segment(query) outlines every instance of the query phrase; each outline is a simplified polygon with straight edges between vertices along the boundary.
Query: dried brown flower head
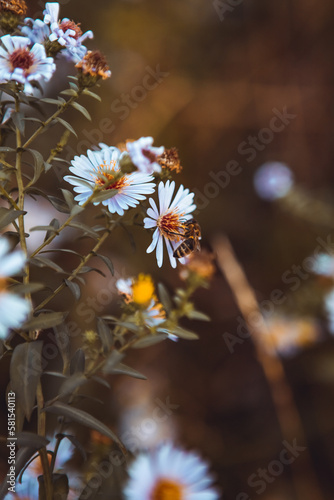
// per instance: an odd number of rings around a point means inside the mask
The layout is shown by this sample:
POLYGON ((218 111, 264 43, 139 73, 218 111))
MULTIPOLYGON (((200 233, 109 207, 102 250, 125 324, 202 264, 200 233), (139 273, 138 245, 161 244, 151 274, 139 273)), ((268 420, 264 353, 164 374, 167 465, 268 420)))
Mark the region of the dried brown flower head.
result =
POLYGON ((14 32, 19 24, 22 17, 26 14, 27 10, 27 6, 24 0, 0 0, 0 28, 3 33, 10 34, 14 32))
POLYGON ((157 158, 157 161, 163 169, 166 169, 170 171, 174 171, 179 174, 182 170, 182 166, 181 166, 177 148, 173 147, 165 150, 164 153, 157 158))
POLYGON ((0 0, 0 12, 10 12, 17 15, 18 16, 24 16, 27 12, 27 6, 25 1, 23 0, 0 0))
POLYGON ((95 50, 97 51, 88 51, 81 61, 74 66, 79 70, 80 75, 79 77, 79 81, 83 87, 93 86, 100 78, 105 79, 109 78, 111 75, 111 71, 110 71, 105 58, 101 53, 102 52, 95 50))
POLYGON ((214 262, 214 255, 206 250, 202 250, 201 252, 197 252, 192 254, 188 257, 187 263, 183 266, 180 272, 181 279, 187 279, 190 273, 196 274, 196 275, 205 280, 210 280, 214 274, 216 270, 214 262))

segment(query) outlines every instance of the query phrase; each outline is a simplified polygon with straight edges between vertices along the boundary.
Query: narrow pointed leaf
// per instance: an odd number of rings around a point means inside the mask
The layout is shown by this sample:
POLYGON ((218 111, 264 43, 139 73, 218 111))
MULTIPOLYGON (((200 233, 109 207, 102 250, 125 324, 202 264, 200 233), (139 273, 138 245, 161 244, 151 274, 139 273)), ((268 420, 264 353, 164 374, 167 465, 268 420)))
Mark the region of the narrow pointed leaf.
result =
POLYGON ((77 300, 79 300, 81 295, 81 291, 80 286, 76 283, 72 281, 65 279, 65 283, 76 299, 77 300))
POLYGON ((39 382, 42 371, 42 367, 41 358, 43 342, 41 341, 35 341, 18 345, 14 350, 11 361, 10 370, 10 381, 12 390, 15 392, 20 404, 24 411, 27 420, 29 420, 35 403, 37 386, 39 382))
POLYGON ((61 323, 64 319, 66 313, 58 312, 51 313, 42 313, 26 322, 21 328, 26 331, 31 330, 36 330, 50 328, 56 326, 61 323))
POLYGON ((51 405, 45 408, 44 411, 45 411, 58 415, 64 416, 75 422, 79 423, 95 430, 108 437, 118 444, 124 455, 127 453, 123 444, 120 440, 107 426, 91 415, 84 411, 80 409, 72 407, 62 402, 57 401, 51 405))
POLYGON ((72 102, 71 105, 71 106, 84 115, 87 119, 91 121, 91 117, 89 113, 84 106, 81 105, 76 102, 72 102))

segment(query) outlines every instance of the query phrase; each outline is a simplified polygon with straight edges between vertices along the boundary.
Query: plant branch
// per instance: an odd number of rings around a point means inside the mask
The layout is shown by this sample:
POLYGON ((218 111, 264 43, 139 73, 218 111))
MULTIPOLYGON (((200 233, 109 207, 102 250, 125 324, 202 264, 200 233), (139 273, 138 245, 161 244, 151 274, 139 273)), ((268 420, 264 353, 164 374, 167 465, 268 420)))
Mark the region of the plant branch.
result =
MULTIPOLYGON (((284 367, 279 357, 268 355, 263 346, 263 338, 264 334, 273 343, 273 339, 260 309, 254 292, 248 281, 246 276, 234 253, 233 249, 228 239, 224 236, 218 236, 214 239, 213 247, 217 255, 218 264, 230 287, 240 310, 244 318, 249 331, 252 332, 252 336, 256 350, 257 358, 262 367, 268 383, 276 410, 278 419, 282 434, 288 440, 298 439, 306 444, 306 438, 300 416, 290 387, 286 377, 284 367), (257 316, 256 328, 249 318, 257 316)), ((312 462, 307 448, 303 451, 304 459, 304 466, 307 472, 303 472, 308 479, 304 487, 296 475, 294 482, 299 499, 319 500, 323 498, 316 476, 312 467, 312 462)), ((296 461, 291 470, 295 473, 300 461, 296 461)))
POLYGON ((64 103, 60 105, 60 106, 54 114, 50 116, 47 120, 40 125, 40 126, 31 136, 25 143, 22 148, 27 148, 35 139, 39 134, 43 132, 46 127, 56 118, 61 114, 66 111, 69 106, 77 99, 78 99, 81 94, 83 89, 78 89, 77 94, 73 96, 72 96, 64 103))
MULTIPOLYGON (((79 274, 81 270, 95 253, 97 252, 109 235, 112 229, 108 229, 102 236, 91 251, 87 254, 67 279, 69 281, 73 281, 74 278, 79 274)), ((60 292, 67 286, 64 282, 58 286, 56 290, 36 307, 35 310, 36 311, 40 310, 60 292)))

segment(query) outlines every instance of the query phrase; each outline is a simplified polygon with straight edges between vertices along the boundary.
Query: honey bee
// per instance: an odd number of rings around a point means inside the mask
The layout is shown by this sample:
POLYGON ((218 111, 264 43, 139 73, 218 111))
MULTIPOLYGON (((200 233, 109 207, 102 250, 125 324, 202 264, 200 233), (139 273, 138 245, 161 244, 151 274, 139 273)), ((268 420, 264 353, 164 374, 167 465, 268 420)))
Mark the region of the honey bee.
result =
POLYGON ((200 249, 201 229, 199 224, 195 219, 191 219, 186 221, 182 224, 183 233, 176 233, 184 239, 180 244, 174 251, 173 256, 179 259, 185 257, 189 255, 194 251, 199 251, 200 249))

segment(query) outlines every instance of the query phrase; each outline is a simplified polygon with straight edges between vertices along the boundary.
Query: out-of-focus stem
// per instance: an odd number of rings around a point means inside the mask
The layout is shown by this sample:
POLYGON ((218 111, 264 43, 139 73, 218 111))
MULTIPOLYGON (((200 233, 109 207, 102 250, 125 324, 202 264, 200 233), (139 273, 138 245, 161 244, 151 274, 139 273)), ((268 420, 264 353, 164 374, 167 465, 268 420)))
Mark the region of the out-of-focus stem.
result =
MULTIPOLYGON (((301 419, 293 395, 286 377, 284 367, 279 357, 268 355, 263 346, 263 335, 270 339, 270 333, 260 309, 254 292, 248 281, 246 276, 234 253, 233 249, 228 239, 224 236, 217 236, 213 242, 213 248, 217 256, 218 265, 225 276, 249 330, 252 334, 258 360, 262 367, 270 388, 283 438, 291 441, 296 440, 301 443, 307 443, 301 419), (256 327, 250 321, 250 314, 253 318, 256 314, 256 327)), ((316 477, 309 452, 306 448, 303 452, 304 459, 303 463, 304 469, 297 477, 296 472, 300 466, 298 460, 293 463, 292 468, 295 488, 299 500, 322 500, 323 496, 316 477)))

